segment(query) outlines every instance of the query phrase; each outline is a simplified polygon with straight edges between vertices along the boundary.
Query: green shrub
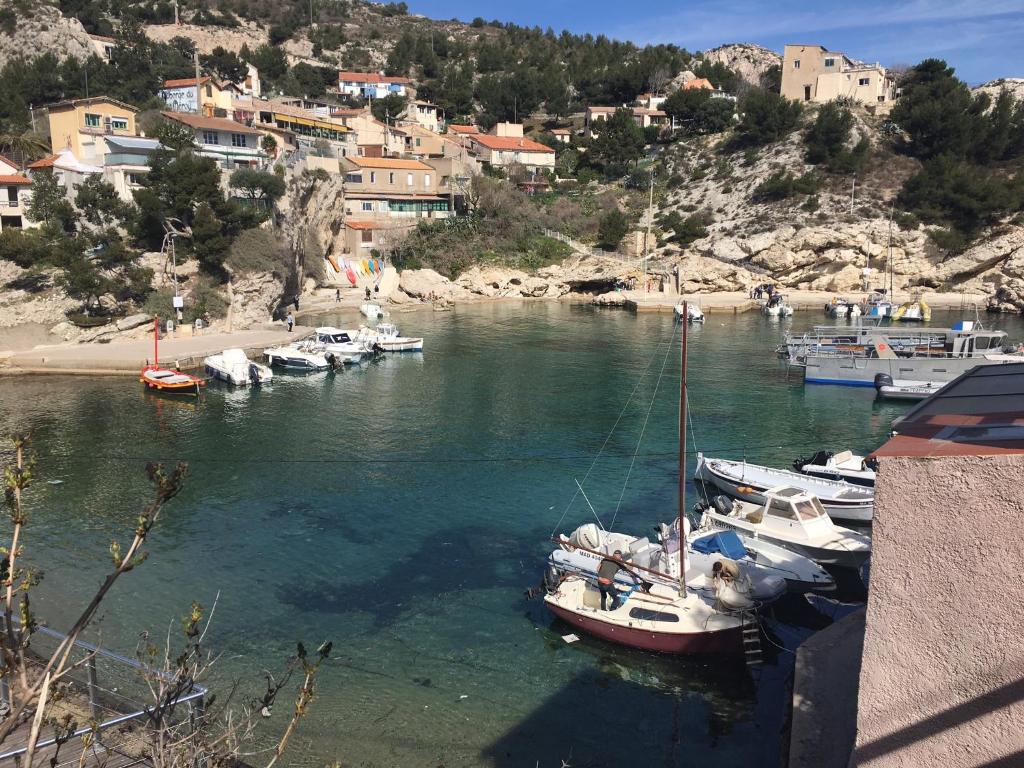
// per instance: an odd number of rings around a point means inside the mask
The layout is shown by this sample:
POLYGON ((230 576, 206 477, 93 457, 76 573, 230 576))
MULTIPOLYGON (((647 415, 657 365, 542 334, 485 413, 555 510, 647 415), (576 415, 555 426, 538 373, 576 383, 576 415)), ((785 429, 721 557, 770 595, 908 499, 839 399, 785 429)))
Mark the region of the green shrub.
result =
POLYGON ((740 99, 737 106, 740 119, 736 126, 736 133, 730 145, 735 149, 763 146, 780 140, 797 127, 803 106, 798 102, 789 100, 776 93, 763 90, 755 87, 748 90, 740 99))
POLYGON ((258 228, 245 230, 238 235, 230 246, 225 262, 226 266, 239 275, 270 272, 282 278, 288 276, 292 270, 292 260, 290 250, 271 230, 258 228))
POLYGON ((625 214, 615 207, 601 219, 598 232, 598 246, 607 251, 613 251, 618 248, 629 229, 629 222, 625 214))
POLYGON ((796 194, 814 194, 818 188, 818 181, 813 173, 808 173, 796 178, 788 172, 779 170, 775 172, 767 179, 756 187, 751 197, 755 202, 777 202, 788 198, 796 194))

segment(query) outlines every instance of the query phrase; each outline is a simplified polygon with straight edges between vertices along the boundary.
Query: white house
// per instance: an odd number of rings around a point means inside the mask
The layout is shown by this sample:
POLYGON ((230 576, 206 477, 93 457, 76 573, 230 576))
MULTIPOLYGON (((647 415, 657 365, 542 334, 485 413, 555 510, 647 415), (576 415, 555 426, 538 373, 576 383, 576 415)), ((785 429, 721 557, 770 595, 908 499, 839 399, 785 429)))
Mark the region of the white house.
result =
POLYGON ((407 95, 407 86, 412 83, 408 78, 400 77, 390 77, 377 73, 366 73, 346 71, 340 71, 338 79, 338 88, 341 95, 375 99, 383 98, 389 95, 394 94, 404 97, 407 95))
POLYGON ((15 163, 0 155, 0 231, 9 228, 21 228, 38 226, 38 223, 32 222, 27 218, 26 211, 32 181, 23 174, 15 163))
POLYGON ((243 124, 224 118, 207 117, 189 113, 163 112, 164 117, 193 129, 198 155, 206 157, 211 157, 225 170, 232 170, 238 167, 262 167, 267 157, 260 147, 260 132, 243 124))
POLYGON ((472 150, 477 154, 481 161, 496 167, 507 167, 513 165, 522 165, 531 173, 547 169, 553 170, 555 165, 555 150, 528 138, 511 136, 498 136, 487 134, 471 134, 466 137, 472 150))

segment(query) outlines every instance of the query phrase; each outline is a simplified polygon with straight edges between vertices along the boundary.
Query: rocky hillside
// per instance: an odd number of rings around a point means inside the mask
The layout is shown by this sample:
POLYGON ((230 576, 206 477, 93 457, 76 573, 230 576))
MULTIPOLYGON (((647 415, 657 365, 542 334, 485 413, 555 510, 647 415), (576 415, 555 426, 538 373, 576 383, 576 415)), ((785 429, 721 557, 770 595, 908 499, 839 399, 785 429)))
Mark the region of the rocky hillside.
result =
MULTIPOLYGON (((745 290, 767 279, 792 288, 849 292, 862 288, 864 267, 875 269, 872 286, 883 285, 880 275, 890 268, 889 206, 903 185, 920 167, 917 161, 892 152, 879 134, 880 119, 856 109, 850 147, 866 136, 872 144, 872 157, 854 184, 852 175, 829 174, 806 163, 800 130, 789 135, 785 140, 755 152, 732 154, 721 152, 721 137, 700 137, 671 147, 664 156, 672 188, 661 202, 656 220, 664 223, 670 215, 685 217, 698 213, 705 216, 707 235, 684 247, 664 240, 672 233, 664 231, 657 252, 661 270, 666 272, 679 263, 689 292, 713 290, 745 290), (816 189, 773 201, 759 200, 758 187, 780 172, 794 179, 814 176, 816 189)), ((920 289, 977 290, 998 297, 1005 310, 1024 306, 1024 226, 1015 219, 985 231, 973 246, 953 258, 934 245, 925 226, 900 216, 892 228, 891 263, 897 291, 920 289)), ((804 125, 814 119, 814 109, 804 115, 804 125)))
POLYGON ((16 5, 5 1, 0 3, 0 68, 10 60, 36 56, 50 51, 61 57, 71 57, 83 61, 92 55, 93 51, 89 37, 80 21, 72 17, 64 17, 58 9, 44 3, 23 2, 16 5))
POLYGON ((778 53, 759 45, 746 43, 730 43, 707 50, 703 54, 705 59, 722 64, 737 73, 743 80, 752 85, 760 85, 763 77, 772 67, 781 66, 782 58, 778 53))

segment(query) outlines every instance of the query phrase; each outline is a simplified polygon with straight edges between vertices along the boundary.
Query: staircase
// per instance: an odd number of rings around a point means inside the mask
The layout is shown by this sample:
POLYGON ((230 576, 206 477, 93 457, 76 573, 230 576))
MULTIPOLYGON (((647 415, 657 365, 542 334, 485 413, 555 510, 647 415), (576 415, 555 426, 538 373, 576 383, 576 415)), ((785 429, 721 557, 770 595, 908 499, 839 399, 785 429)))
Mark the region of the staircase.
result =
POLYGON ((741 613, 742 627, 742 643, 746 666, 749 669, 762 666, 763 661, 760 637, 760 629, 756 614, 752 611, 745 611, 741 613))

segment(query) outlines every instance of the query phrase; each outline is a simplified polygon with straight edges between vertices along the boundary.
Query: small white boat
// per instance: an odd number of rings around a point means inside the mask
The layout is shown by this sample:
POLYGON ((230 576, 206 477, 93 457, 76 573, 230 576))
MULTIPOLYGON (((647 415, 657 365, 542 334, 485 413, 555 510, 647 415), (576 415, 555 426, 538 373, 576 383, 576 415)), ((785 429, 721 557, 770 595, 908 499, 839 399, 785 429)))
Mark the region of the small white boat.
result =
MULTIPOLYGON (((699 307, 692 303, 686 302, 686 318, 689 323, 702 323, 706 320, 705 315, 699 307)), ((679 321, 682 319, 684 311, 684 302, 674 306, 674 315, 676 320, 679 321)))
POLYGON ((762 311, 770 317, 789 317, 793 315, 794 311, 792 307, 786 303, 783 295, 777 293, 763 306, 762 311))
POLYGON ((836 453, 828 451, 819 451, 809 458, 798 458, 792 466, 796 472, 821 479, 843 481, 856 485, 873 488, 875 484, 875 478, 877 463, 876 459, 869 459, 846 450, 836 453))
POLYGON ((813 495, 798 488, 780 486, 766 491, 764 504, 756 504, 716 495, 709 504, 701 505, 702 516, 700 529, 731 529, 744 540, 765 539, 822 564, 857 569, 866 561, 870 554, 870 540, 867 536, 834 524, 819 500, 813 495))
POLYGON ((358 330, 356 338, 370 346, 376 345, 385 352, 423 352, 424 339, 420 337, 407 337, 401 336, 397 327, 391 323, 378 323, 374 329, 364 326, 358 330))
POLYGON ((315 328, 313 340, 321 347, 325 357, 331 363, 332 355, 336 362, 347 364, 357 363, 372 353, 370 347, 365 343, 355 339, 346 331, 334 327, 327 326, 315 328))
POLYGON ((384 312, 379 304, 371 302, 361 304, 359 310, 361 314, 369 319, 376 319, 384 315, 384 312))
POLYGON ((813 495, 823 504, 828 514, 839 519, 866 522, 871 521, 873 510, 874 490, 842 481, 828 480, 786 470, 773 468, 741 461, 707 458, 698 452, 698 462, 695 478, 712 485, 732 496, 759 504, 764 503, 766 490, 784 485, 797 488, 813 495))
POLYGON ((290 370, 307 371, 313 371, 326 370, 332 367, 323 350, 320 346, 307 341, 296 344, 267 349, 263 351, 270 365, 276 365, 290 370))
POLYGON ((860 306, 856 303, 845 298, 834 298, 825 308, 826 314, 832 317, 839 318, 846 318, 859 317, 861 314, 860 306))
POLYGON ((939 391, 950 382, 939 382, 904 380, 894 380, 888 374, 880 373, 875 376, 874 384, 878 397, 885 399, 919 401, 927 398, 939 391))
POLYGON ((204 369, 209 376, 236 386, 259 385, 271 381, 273 376, 271 369, 267 366, 249 359, 241 348, 229 348, 219 354, 210 356, 204 359, 204 369))

